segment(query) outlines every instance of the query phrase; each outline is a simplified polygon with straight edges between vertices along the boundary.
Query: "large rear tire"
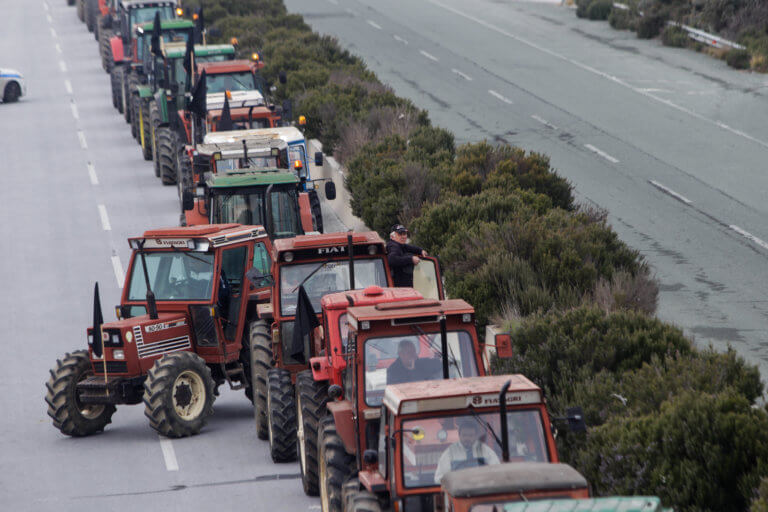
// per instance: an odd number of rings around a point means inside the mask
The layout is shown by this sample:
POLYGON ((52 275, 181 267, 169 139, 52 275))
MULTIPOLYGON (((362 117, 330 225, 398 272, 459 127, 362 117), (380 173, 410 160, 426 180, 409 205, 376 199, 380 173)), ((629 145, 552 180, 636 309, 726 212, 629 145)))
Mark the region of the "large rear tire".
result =
POLYGON ((89 32, 94 32, 96 27, 96 13, 98 10, 97 4, 97 0, 84 0, 85 4, 84 8, 85 12, 84 14, 86 26, 89 32))
POLYGON ((318 480, 318 448, 317 444, 318 438, 318 430, 320 419, 327 414, 326 408, 328 387, 326 382, 319 382, 314 380, 311 369, 298 373, 296 380, 297 441, 297 454, 299 459, 304 492, 309 496, 315 496, 319 495, 318 480))
POLYGON ((294 398, 294 390, 291 380, 291 373, 284 369, 272 368, 268 373, 267 407, 268 413, 268 436, 271 456, 274 463, 287 462, 296 460, 296 406, 294 398))
POLYGON ((352 475, 354 458, 348 454, 338 433, 332 416, 325 416, 320 422, 318 459, 319 467, 319 487, 322 512, 342 512, 343 508, 342 499, 342 491, 345 481, 352 475))
POLYGON ((67 353, 63 359, 57 360, 56 366, 50 372, 50 377, 46 385, 47 391, 45 400, 48 405, 48 415, 53 419, 53 425, 66 435, 73 436, 86 436, 102 431, 111 422, 111 418, 116 409, 115 405, 107 404, 81 404, 78 398, 76 387, 78 383, 94 373, 86 351, 82 350, 71 353, 67 353))
POLYGON ((321 206, 319 198, 317 191, 313 189, 308 192, 310 203, 310 207, 312 216, 313 226, 316 231, 323 233, 323 220, 321 206))
POLYGON ((113 66, 113 67, 110 73, 110 78, 112 93, 113 106, 122 114, 123 110, 122 84, 124 71, 122 66, 113 66))
POLYGON ((157 148, 159 164, 159 176, 164 184, 172 184, 174 179, 174 158, 173 139, 174 135, 169 126, 160 126, 157 130, 156 135, 158 144, 157 148))
POLYGON ((192 178, 192 163, 186 151, 184 151, 182 145, 182 150, 176 152, 177 159, 176 162, 177 175, 176 179, 178 196, 180 204, 183 209, 183 191, 189 189, 194 190, 195 188, 192 178))
POLYGON ((254 415, 257 434, 260 439, 268 439, 267 404, 267 374, 273 363, 273 355, 271 347, 271 339, 269 326, 265 320, 257 320, 250 323, 249 332, 251 351, 251 362, 252 382, 254 397, 254 415))
POLYGON ((114 35, 113 29, 105 27, 106 22, 108 18, 105 16, 100 19, 99 24, 100 24, 99 31, 99 52, 103 69, 108 73, 111 72, 113 65, 112 54, 110 40, 114 35))
POLYGON ((152 428, 163 436, 176 438, 198 434, 213 413, 214 385, 210 370, 199 356, 191 352, 185 351, 167 354, 157 360, 149 371, 144 386, 144 394, 145 414, 149 420, 152 428))
POLYGON ((153 148, 152 133, 150 113, 150 103, 154 103, 154 98, 150 97, 151 98, 139 99, 140 105, 140 116, 138 121, 139 127, 139 141, 142 142, 142 151, 144 160, 149 161, 153 160, 153 148))

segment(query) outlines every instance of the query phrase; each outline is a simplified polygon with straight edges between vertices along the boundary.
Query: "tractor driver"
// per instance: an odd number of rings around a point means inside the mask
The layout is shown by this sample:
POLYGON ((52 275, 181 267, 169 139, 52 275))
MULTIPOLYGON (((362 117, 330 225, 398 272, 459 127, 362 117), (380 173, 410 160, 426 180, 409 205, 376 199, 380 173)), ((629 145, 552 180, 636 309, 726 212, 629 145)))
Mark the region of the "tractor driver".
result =
POLYGON ((426 380, 430 380, 441 371, 442 361, 436 358, 419 358, 414 342, 407 338, 401 340, 398 345, 398 359, 387 368, 387 384, 394 384, 426 380))
POLYGON ((463 417, 458 420, 459 441, 452 443, 440 456, 434 478, 436 484, 440 484, 443 477, 447 472, 470 467, 498 464, 500 463, 498 456, 491 448, 479 440, 481 430, 480 425, 476 419, 469 417, 463 417))

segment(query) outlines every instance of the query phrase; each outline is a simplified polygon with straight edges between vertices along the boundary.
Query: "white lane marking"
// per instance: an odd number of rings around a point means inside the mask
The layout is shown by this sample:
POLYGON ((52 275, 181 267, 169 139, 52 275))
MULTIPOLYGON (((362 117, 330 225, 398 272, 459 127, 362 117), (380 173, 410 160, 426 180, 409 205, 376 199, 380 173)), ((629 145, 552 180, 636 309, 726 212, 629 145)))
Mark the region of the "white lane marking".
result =
POLYGON ((118 286, 118 288, 122 288, 124 283, 124 273, 122 265, 119 256, 113 255, 111 258, 113 269, 116 279, 118 286))
POLYGON ((59 61, 59 66, 62 72, 67 72, 67 68, 66 63, 62 60, 59 61))
POLYGON ((86 149, 88 148, 85 136, 83 131, 78 131, 77 133, 80 143, 82 149, 86 149))
POLYGON ((61 48, 58 42, 57 44, 56 42, 55 47, 56 51, 60 54, 62 54, 63 53, 61 48))
POLYGON ((436 62, 439 62, 439 59, 436 57, 423 50, 419 50, 420 54, 427 58, 436 62))
POLYGON ((615 158, 594 146, 590 144, 585 144, 585 147, 603 158, 613 163, 619 163, 619 160, 615 158))
POLYGON ((395 34, 393 36, 395 40, 404 44, 407 45, 409 44, 407 40, 395 34))
POLYGON ((764 147, 768 148, 768 142, 756 138, 746 133, 714 120, 687 108, 676 104, 669 100, 635 87, 621 79, 571 58, 515 35, 483 20, 446 5, 437 0, 426 0, 426 1, 476 23, 527 46, 569 63, 586 71, 597 75, 614 83, 681 112, 701 121, 712 124, 764 147))
POLYGON ((339 5, 338 2, 338 0, 328 0, 329 2, 330 3, 334 5, 339 5))
POLYGON ((663 192, 688 205, 692 204, 692 201, 680 194, 660 183, 654 180, 649 180, 649 183, 663 192))
POLYGON ((551 129, 557 129, 557 127, 539 116, 534 114, 530 117, 539 122, 547 127, 551 129))
POLYGON ((92 185, 98 185, 98 178, 95 169, 94 165, 90 162, 88 162, 87 165, 88 172, 90 180, 92 185))
POLYGON ((64 81, 65 89, 66 89, 68 94, 72 94, 73 92, 72 86, 70 81, 69 79, 65 79, 64 81))
POLYGON ((56 38, 57 36, 57 34, 54 28, 51 27, 50 30, 52 37, 56 38))
POLYGON ((357 16, 357 13, 353 10, 350 8, 345 8, 345 11, 351 15, 353 16, 357 16))
POLYGON ((451 71, 464 79, 468 81, 473 81, 473 78, 470 76, 457 69, 453 68, 452 67, 451 71))
POLYGON ((73 99, 72 102, 70 104, 72 112, 72 114, 75 120, 79 120, 79 113, 76 105, 73 99))
POLYGON ((766 242, 743 229, 735 225, 729 225, 729 228, 738 233, 744 237, 758 245, 764 249, 768 250, 768 242, 766 242))
POLYGON ((43 2, 44 9, 47 11, 49 10, 49 7, 47 3, 45 2, 43 2))
POLYGON ((378 30, 382 30, 382 27, 373 21, 371 20, 366 20, 367 24, 378 30))
POLYGON ((499 93, 493 90, 488 90, 488 93, 507 104, 513 104, 513 102, 499 93))
POLYGON ((46 14, 47 21, 50 23, 53 23, 53 19, 50 14, 46 14))
POLYGON ((178 471, 179 468, 174 449, 170 438, 160 437, 160 443, 166 467, 167 471, 178 471))
POLYGON ((106 206, 101 203, 98 207, 102 225, 104 230, 107 231, 111 230, 111 227, 106 208, 106 206))

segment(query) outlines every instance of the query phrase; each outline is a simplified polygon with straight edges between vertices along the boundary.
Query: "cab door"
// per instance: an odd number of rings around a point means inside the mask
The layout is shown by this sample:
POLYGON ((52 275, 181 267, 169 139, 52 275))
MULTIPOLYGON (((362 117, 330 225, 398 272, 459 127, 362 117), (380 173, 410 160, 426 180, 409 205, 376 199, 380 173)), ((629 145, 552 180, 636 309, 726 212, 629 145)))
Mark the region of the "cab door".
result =
POLYGON ((427 299, 436 299, 443 300, 445 297, 439 263, 436 257, 422 257, 420 262, 414 266, 413 277, 413 287, 423 295, 427 299))
POLYGON ((240 341, 238 337, 243 331, 239 326, 240 313, 244 308, 244 303, 247 299, 248 289, 245 279, 245 272, 249 261, 248 246, 244 245, 236 247, 222 249, 221 265, 216 300, 216 304, 218 312, 217 316, 224 342, 228 344, 240 341))

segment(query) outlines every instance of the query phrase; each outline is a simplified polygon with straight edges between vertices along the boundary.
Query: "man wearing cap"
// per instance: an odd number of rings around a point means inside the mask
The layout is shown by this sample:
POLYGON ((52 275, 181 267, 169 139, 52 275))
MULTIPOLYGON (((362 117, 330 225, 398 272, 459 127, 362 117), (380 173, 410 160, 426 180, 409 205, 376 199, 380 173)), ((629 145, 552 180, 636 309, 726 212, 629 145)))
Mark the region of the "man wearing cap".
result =
POLYGON ((391 270, 395 287, 413 287, 413 270, 415 265, 419 263, 421 257, 427 257, 427 252, 421 248, 407 243, 409 231, 401 224, 397 224, 392 227, 390 235, 390 239, 387 243, 386 247, 389 265, 391 270))
POLYGON ((477 419, 470 417, 463 417, 458 420, 459 441, 453 443, 440 455, 434 478, 436 484, 440 484, 443 477, 447 472, 470 467, 499 464, 499 459, 496 453, 488 446, 479 440, 481 425, 477 419))

